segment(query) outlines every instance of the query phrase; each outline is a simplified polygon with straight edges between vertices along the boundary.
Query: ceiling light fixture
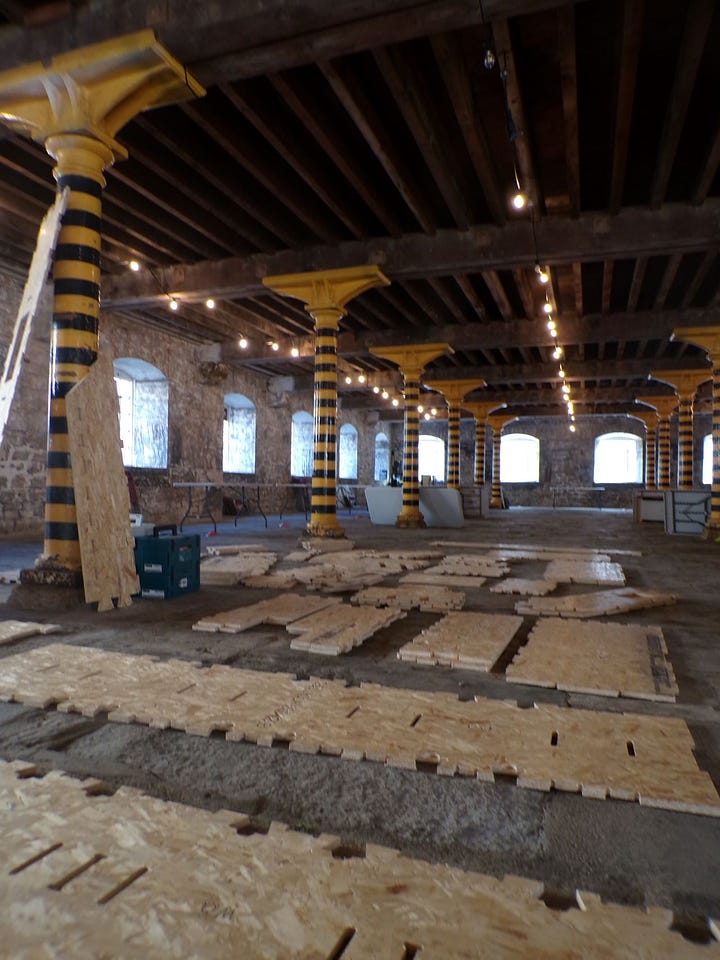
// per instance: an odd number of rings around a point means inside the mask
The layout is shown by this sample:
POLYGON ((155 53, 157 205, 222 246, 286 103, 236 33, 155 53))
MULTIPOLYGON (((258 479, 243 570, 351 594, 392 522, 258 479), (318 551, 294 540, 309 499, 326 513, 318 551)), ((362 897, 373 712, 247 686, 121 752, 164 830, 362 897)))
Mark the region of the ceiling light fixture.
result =
POLYGON ((378 394, 380 393, 380 389, 377 385, 372 387, 373 391, 374 394, 378 394))
POLYGON ((297 346, 293 346, 291 349, 291 356, 294 358, 298 358, 300 354, 299 348, 297 346))
POLYGON ((209 297, 206 301, 206 307, 211 310, 215 308, 215 303, 214 299, 210 298, 209 297))
POLYGON ((279 349, 279 343, 276 341, 272 341, 270 344, 271 349, 276 353, 279 349))
POLYGON ((178 302, 174 298, 170 298, 169 307, 171 311, 175 312, 178 310, 179 306, 178 302))
POLYGON ((348 375, 346 375, 345 378, 345 383, 349 385, 352 383, 352 377, 348 375))
POLYGON ((554 350, 552 355, 555 360, 559 360, 562 356, 563 351, 561 347, 560 346, 556 346, 554 350))
POLYGON ((135 260, 131 260, 128 265, 130 270, 133 272, 137 272, 140 270, 140 266, 139 262, 135 260))
POLYGON ((366 380, 366 376, 362 373, 360 373, 357 378, 359 383, 361 384, 365 384, 366 380))
POLYGON ((381 394, 382 398, 384 399, 388 399, 389 395, 388 391, 387 390, 383 390, 381 394))
POLYGON ((244 350, 247 349, 248 345, 248 339, 243 336, 242 335, 238 342, 240 348, 244 350))

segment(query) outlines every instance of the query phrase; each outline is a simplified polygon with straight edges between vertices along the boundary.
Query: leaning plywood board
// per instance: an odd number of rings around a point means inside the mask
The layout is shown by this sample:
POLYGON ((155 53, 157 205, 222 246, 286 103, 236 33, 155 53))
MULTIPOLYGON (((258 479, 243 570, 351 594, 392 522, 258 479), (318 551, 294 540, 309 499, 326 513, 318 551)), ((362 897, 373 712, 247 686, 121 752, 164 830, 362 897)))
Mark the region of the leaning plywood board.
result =
POLYGON ((667 658, 667 651, 661 627, 592 622, 579 624, 548 617, 538 621, 531 631, 528 642, 518 653, 505 672, 508 682, 533 684, 566 690, 612 696, 618 695, 660 701, 675 701, 678 691, 672 667, 667 658))
POLYGON ((490 587, 490 592, 501 594, 522 594, 530 596, 543 596, 551 592, 557 588, 557 583, 551 580, 534 580, 518 578, 508 578, 490 587))
POLYGON ((602 560, 552 560, 548 565, 545 572, 545 578, 556 582, 590 584, 613 586, 624 586, 626 581, 622 568, 619 564, 602 560))
POLYGON ((354 607, 344 604, 326 609, 287 624, 287 631, 295 636, 291 643, 291 648, 315 654, 338 655, 345 653, 358 646, 379 630, 385 628, 395 621, 406 616, 406 612, 395 607, 354 607))
POLYGON ((46 624, 34 622, 27 622, 15 620, 4 620, 0 622, 0 645, 13 643, 19 640, 38 635, 43 635, 55 633, 61 631, 61 626, 54 624, 46 624))
POLYGON ((112 609, 115 598, 118 606, 130 606, 132 595, 140 591, 134 556, 134 540, 129 522, 130 504, 128 485, 123 466, 119 428, 119 404, 111 356, 104 350, 90 369, 88 375, 71 389, 66 398, 66 408, 75 500, 85 597, 86 602, 97 602, 99 611, 112 609))
POLYGON ((693 752, 695 743, 685 722, 677 718, 580 710, 544 704, 525 710, 510 702, 485 699, 461 701, 451 694, 388 688, 373 684, 348 687, 341 681, 316 678, 301 681, 285 674, 256 672, 217 665, 207 668, 185 661, 165 661, 70 645, 53 644, 0 660, 0 698, 38 705, 57 704, 58 711, 94 716, 107 710, 110 722, 135 722, 207 736, 215 730, 225 730, 227 739, 269 746, 278 741, 288 741, 291 751, 332 753, 349 759, 364 759, 415 769, 417 762, 436 764, 439 773, 492 780, 496 774, 516 774, 518 786, 546 790, 556 788, 598 798, 608 797, 698 814, 720 816, 720 799, 709 775, 699 769, 693 752))
POLYGON ((193 630, 208 632, 219 632, 238 633, 261 624, 272 624, 285 625, 340 602, 338 599, 314 596, 303 596, 295 594, 285 594, 278 597, 205 617, 193 625, 193 630))
POLYGON ((165 960, 169 957, 201 957, 205 960, 307 960, 333 958, 347 960, 398 960, 412 956, 458 960, 478 956, 478 943, 489 958, 513 960, 520 956, 556 960, 577 956, 589 960, 719 960, 720 944, 693 944, 672 928, 673 911, 659 908, 641 909, 602 902, 596 894, 575 893, 578 910, 563 912, 547 908, 541 882, 506 875, 503 879, 412 859, 390 849, 368 844, 362 855, 343 858, 340 837, 296 832, 273 822, 266 834, 256 833, 248 815, 224 810, 212 812, 158 799, 123 786, 108 797, 102 784, 74 779, 54 771, 43 776, 23 763, 0 763, 0 808, 8 812, 3 821, 3 855, 7 867, 0 882, 3 911, 3 947, 8 957, 141 957, 145 960, 165 960))
POLYGON ((486 672, 490 671, 523 623, 522 617, 509 615, 468 612, 452 612, 400 648, 397 658, 420 663, 446 665, 486 672))
POLYGON ((648 608, 673 604, 677 601, 677 596, 625 587, 562 597, 535 597, 529 600, 519 601, 515 606, 516 613, 540 616, 559 616, 565 618, 585 618, 610 615, 648 608))
POLYGON ((443 612, 462 608, 465 601, 465 592, 432 585, 403 584, 397 587, 369 587, 356 593, 350 598, 352 604, 377 606, 397 606, 404 610, 417 609, 430 612, 443 612))

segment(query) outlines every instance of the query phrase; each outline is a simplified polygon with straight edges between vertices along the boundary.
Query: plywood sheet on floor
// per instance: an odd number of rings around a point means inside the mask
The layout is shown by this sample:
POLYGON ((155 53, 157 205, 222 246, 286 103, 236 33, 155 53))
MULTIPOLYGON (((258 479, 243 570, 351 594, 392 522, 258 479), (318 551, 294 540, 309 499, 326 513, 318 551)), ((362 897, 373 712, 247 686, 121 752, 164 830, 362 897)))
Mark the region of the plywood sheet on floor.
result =
POLYGON ((140 591, 134 556, 134 540, 129 522, 130 506, 128 484, 122 459, 122 448, 119 430, 119 401, 115 384, 112 358, 105 349, 99 355, 86 377, 72 388, 66 398, 66 411, 85 599, 88 603, 97 602, 99 612, 112 609, 114 600, 119 607, 132 605, 131 597, 140 591))
POLYGON ((545 578, 560 583, 568 583, 591 584, 611 586, 624 586, 626 581, 622 567, 617 563, 601 560, 558 559, 550 561, 545 572, 545 578))
POLYGON ((484 577, 500 577, 506 575, 509 571, 509 567, 505 564, 495 560, 466 554, 452 554, 444 557, 439 564, 428 569, 427 573, 449 574, 484 577))
POLYGON ((245 578, 263 575, 269 571, 277 561, 277 554, 270 552, 253 552, 243 554, 212 556, 203 559, 200 566, 200 578, 201 584, 210 585, 236 585, 245 578))
POLYGON ((61 631, 61 626, 54 624, 46 624, 28 621, 8 620, 4 620, 0 622, 0 645, 13 643, 22 639, 37 635, 43 635, 55 633, 61 631))
POLYGON ((547 579, 537 580, 518 578, 508 578, 490 587, 490 592, 501 594, 522 594, 530 596, 543 596, 551 592, 557 588, 557 583, 547 579))
POLYGON ((107 711, 110 721, 145 723, 207 736, 214 730, 224 730, 228 740, 243 740, 268 746, 277 741, 288 742, 291 750, 313 753, 323 752, 415 769, 417 762, 437 764, 438 773, 492 779, 495 774, 516 775, 519 787, 573 791, 597 798, 611 797, 671 809, 720 817, 720 798, 708 774, 698 768, 694 753, 694 742, 686 723, 678 718, 582 710, 543 704, 524 710, 510 702, 476 698, 461 702, 451 694, 382 687, 374 684, 346 687, 342 681, 313 678, 301 681, 285 674, 256 672, 217 665, 205 669, 188 661, 168 661, 60 644, 54 644, 0 659, 0 698, 40 706, 56 704, 58 710, 92 717, 107 711))
POLYGON ((404 583, 395 587, 368 587, 354 594, 350 599, 351 604, 377 606, 395 606, 405 610, 417 609, 429 612, 446 612, 450 610, 460 609, 464 606, 465 598, 464 592, 440 586, 411 584, 404 583))
POLYGON ((403 583, 427 585, 464 588, 477 588, 481 586, 486 582, 484 577, 462 575, 446 573, 433 573, 429 571, 417 571, 405 575, 401 577, 399 582, 403 583))
POLYGON ((586 618, 611 615, 637 610, 669 605, 677 601, 677 596, 625 587, 609 590, 605 590, 562 597, 540 597, 518 602, 515 606, 516 613, 540 616, 570 618, 586 618))
POLYGON ((500 657, 523 623, 523 617, 509 615, 478 613, 466 611, 450 613, 417 636, 410 642, 402 646, 398 652, 398 659, 432 665, 437 664, 488 672, 500 657))
POLYGON ((205 617, 193 625, 193 630, 209 632, 217 632, 238 633, 262 624, 286 625, 328 607, 340 603, 338 599, 325 597, 285 594, 277 597, 205 617))
MULTIPOLYGON (((495 561, 573 559, 610 561, 610 555, 606 552, 593 549, 553 547, 548 547, 536 544, 530 545, 495 544, 487 542, 433 541, 433 545, 447 549, 457 548, 464 551, 470 549, 485 551, 484 559, 495 561)), ((641 556, 640 552, 634 551, 613 550, 612 553, 641 556)))
POLYGON ((369 845, 361 856, 341 857, 341 839, 331 835, 311 836, 272 823, 266 835, 254 833, 248 816, 228 811, 211 812, 153 798, 123 786, 110 796, 94 793, 95 785, 52 772, 40 777, 24 764, 0 762, 0 808, 2 812, 4 869, 0 883, 3 912, 3 949, 12 957, 48 956, 48 944, 56 957, 141 957, 145 960, 166 960, 167 956, 225 960, 230 956, 250 960, 288 960, 409 958, 413 955, 454 960, 477 956, 478 943, 489 956, 503 960, 525 957, 636 960, 640 957, 668 960, 716 960, 720 955, 719 944, 693 944, 671 929, 672 911, 656 908, 645 910, 601 902, 597 895, 575 894, 580 908, 566 913, 548 908, 541 898, 543 884, 509 875, 502 879, 411 859, 390 849, 369 845))
POLYGON ((592 622, 572 623, 554 618, 540 619, 531 631, 527 644, 521 648, 506 671, 506 679, 510 682, 533 684, 567 690, 613 696, 626 696, 652 700, 675 701, 678 690, 661 627, 592 622))
POLYGON ((345 653, 360 645, 379 630, 385 628, 395 621, 406 616, 406 612, 397 607, 359 607, 344 604, 333 606, 288 624, 287 631, 295 636, 291 642, 291 648, 315 654, 338 655, 345 653))

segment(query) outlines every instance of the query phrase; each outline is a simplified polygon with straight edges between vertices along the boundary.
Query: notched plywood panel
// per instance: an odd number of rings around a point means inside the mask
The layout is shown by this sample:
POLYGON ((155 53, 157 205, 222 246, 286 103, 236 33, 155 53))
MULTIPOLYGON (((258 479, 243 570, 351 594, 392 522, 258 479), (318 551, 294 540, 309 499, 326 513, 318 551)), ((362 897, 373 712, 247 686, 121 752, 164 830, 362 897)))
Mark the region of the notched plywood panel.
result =
POLYGON ((678 602, 675 595, 665 594, 625 587, 555 598, 543 597, 534 597, 530 600, 520 601, 515 605, 515 611, 520 614, 539 616, 570 618, 586 618, 612 615, 636 610, 668 605, 678 602))
POLYGON ((399 659, 430 665, 436 664, 488 672, 500 657, 523 623, 522 617, 502 614, 489 614, 470 612, 454 612, 447 615, 400 648, 398 655, 399 659))

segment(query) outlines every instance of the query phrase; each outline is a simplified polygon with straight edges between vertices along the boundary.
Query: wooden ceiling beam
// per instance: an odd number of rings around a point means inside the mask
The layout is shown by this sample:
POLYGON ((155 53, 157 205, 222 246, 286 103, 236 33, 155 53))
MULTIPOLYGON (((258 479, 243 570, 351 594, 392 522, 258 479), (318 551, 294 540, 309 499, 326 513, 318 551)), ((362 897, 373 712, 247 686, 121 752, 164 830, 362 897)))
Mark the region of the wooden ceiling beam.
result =
POLYGON ((601 300, 601 313, 605 315, 610 312, 610 308, 614 267, 614 260, 609 259, 604 262, 603 271, 602 293, 601 300))
POLYGON ((663 309, 671 288, 675 280, 684 255, 679 253, 671 256, 666 266, 662 280, 657 292, 654 303, 654 309, 659 311, 663 309))
MULTIPOLYGON (((251 295, 262 289, 262 275, 378 263, 391 280, 525 267, 535 263, 535 250, 527 222, 508 222, 504 227, 484 226, 465 231, 439 231, 433 236, 412 233, 399 238, 381 238, 265 254, 165 268, 164 288, 200 299, 210 295, 230 298, 251 295)), ((537 238, 546 263, 554 265, 648 256, 716 248, 720 222, 720 200, 711 199, 700 207, 666 203, 660 210, 632 209, 617 216, 583 215, 576 220, 560 217, 547 218, 536 223, 537 238)), ((108 280, 106 294, 109 302, 125 305, 151 300, 156 291, 138 275, 108 280)))
POLYGON ((511 303, 503 286, 497 271, 482 271, 482 278, 486 285, 502 316, 503 320, 508 321, 512 320, 514 316, 514 312, 511 303))
POLYGON ((558 38, 564 124, 566 174, 571 216, 578 217, 580 209, 580 173, 578 119, 577 73, 575 27, 575 7, 569 4, 558 8, 558 38))
POLYGON ((692 197, 692 202, 696 204, 700 204, 704 202, 707 196, 720 164, 720 123, 718 123, 712 140, 702 166, 702 170, 696 187, 692 197))
POLYGON ((692 280, 686 291, 681 304, 682 309, 690 306, 700 287, 705 280, 710 269, 718 256, 718 252, 713 249, 706 252, 696 271, 695 275, 692 280))
POLYGON ((628 312, 632 312, 636 310, 638 301, 648 264, 648 256, 638 256, 634 268, 628 299, 627 308, 628 312))
POLYGON ((609 207, 611 213, 616 214, 622 206, 622 202, 633 108, 636 84, 645 5, 645 0, 626 0, 623 6, 623 19, 619 58, 619 76, 616 100, 615 125, 609 207))

